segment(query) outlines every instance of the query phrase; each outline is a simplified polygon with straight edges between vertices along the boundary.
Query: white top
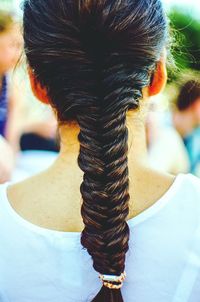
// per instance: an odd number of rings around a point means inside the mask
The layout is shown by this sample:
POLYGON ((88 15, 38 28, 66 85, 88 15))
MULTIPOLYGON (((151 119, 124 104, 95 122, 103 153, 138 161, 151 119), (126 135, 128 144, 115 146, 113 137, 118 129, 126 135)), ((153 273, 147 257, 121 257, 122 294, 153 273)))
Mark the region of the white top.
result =
MULTIPOLYGON (((126 259, 126 267, 127 277, 122 290, 124 302, 199 302, 200 292, 200 180, 190 174, 179 174, 170 188, 156 203, 137 216, 129 220, 130 234, 129 250, 126 259)), ((100 289, 101 285, 98 274, 92 267, 92 260, 87 251, 83 249, 80 243, 80 233, 61 232, 40 227, 35 225, 21 217, 12 207, 7 198, 6 189, 9 183, 0 186, 0 302, 90 302, 100 289)))

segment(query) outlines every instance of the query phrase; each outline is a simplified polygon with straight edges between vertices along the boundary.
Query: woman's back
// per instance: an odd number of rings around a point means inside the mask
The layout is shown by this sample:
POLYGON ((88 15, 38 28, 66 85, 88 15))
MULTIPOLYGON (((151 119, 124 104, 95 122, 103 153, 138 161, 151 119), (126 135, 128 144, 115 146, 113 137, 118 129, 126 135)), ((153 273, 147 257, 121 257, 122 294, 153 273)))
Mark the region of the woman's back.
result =
MULTIPOLYGON (((10 275, 8 268, 5 273, 4 284, 20 283, 23 278, 30 283, 24 284, 22 293, 12 286, 7 291, 8 295, 12 295, 12 302, 20 297, 20 301, 33 299, 37 301, 84 301, 101 302, 156 301, 163 301, 172 297, 183 267, 187 262, 187 250, 192 248, 193 232, 198 226, 197 215, 199 208, 197 201, 199 194, 195 180, 189 181, 190 177, 179 176, 174 182, 174 176, 162 175, 151 170, 144 164, 146 160, 145 115, 148 98, 159 93, 166 85, 166 53, 165 48, 168 43, 168 23, 160 0, 117 1, 113 0, 37 0, 24 0, 24 38, 30 81, 35 96, 43 102, 51 105, 57 116, 61 140, 61 149, 59 157, 55 164, 45 172, 10 188, 8 193, 9 199, 22 216, 37 224, 65 231, 81 231, 81 234, 49 232, 54 235, 47 239, 43 229, 37 227, 37 237, 31 235, 27 227, 16 231, 15 242, 16 248, 13 257, 9 257, 5 249, 2 259, 9 261, 10 275), (166 268, 173 269, 172 278, 166 286, 166 268), (180 213, 183 192, 187 211, 180 213), (189 201, 186 192, 193 192, 193 205, 189 201), (149 215, 147 220, 135 223, 139 218, 145 215, 149 215), (17 248, 22 261, 15 258, 17 248), (28 268, 21 267, 20 263, 26 263, 28 268), (180 228, 181 219, 186 223, 180 228), (15 269, 11 264, 13 258, 15 269), (177 243, 181 235, 181 243, 177 243)), ((23 220, 23 224, 36 231, 36 227, 23 220)), ((9 228, 12 224, 11 219, 5 219, 8 223, 9 228)), ((6 248, 8 241, 1 244, 6 248)), ((1 233, 2 241, 7 239, 1 233)), ((16 224, 12 229, 12 235, 15 230, 16 224)))
MULTIPOLYGON (((122 289, 124 299, 128 302, 145 302, 149 301, 160 302, 194 302, 198 301, 200 290, 198 285, 200 280, 200 252, 199 248, 200 240, 200 181, 192 175, 179 174, 165 194, 151 206, 138 215, 128 220, 130 232, 129 250, 126 257, 127 279, 122 289)), ((0 297, 2 302, 49 301, 47 302, 63 301, 90 302, 100 288, 98 277, 92 266, 92 259, 80 243, 80 232, 62 232, 42 227, 28 221, 13 208, 13 204, 8 200, 9 194, 16 185, 12 185, 7 189, 9 183, 0 186, 0 236, 1 240, 0 259, 0 297)))

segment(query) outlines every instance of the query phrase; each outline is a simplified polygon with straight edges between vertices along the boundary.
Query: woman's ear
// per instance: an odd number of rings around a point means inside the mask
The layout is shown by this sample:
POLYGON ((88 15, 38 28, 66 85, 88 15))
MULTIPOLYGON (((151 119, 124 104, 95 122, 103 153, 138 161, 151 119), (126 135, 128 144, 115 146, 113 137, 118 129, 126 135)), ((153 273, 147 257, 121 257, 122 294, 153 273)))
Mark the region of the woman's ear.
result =
POLYGON ((149 87, 148 88, 148 92, 149 96, 153 96, 159 94, 165 87, 167 80, 167 76, 166 63, 165 58, 163 58, 157 63, 157 67, 153 75, 153 78, 151 83, 149 87))
POLYGON ((36 78, 33 72, 29 66, 28 69, 29 78, 31 86, 34 96, 38 99, 43 103, 45 104, 49 104, 49 97, 48 97, 46 88, 41 86, 41 85, 36 78))

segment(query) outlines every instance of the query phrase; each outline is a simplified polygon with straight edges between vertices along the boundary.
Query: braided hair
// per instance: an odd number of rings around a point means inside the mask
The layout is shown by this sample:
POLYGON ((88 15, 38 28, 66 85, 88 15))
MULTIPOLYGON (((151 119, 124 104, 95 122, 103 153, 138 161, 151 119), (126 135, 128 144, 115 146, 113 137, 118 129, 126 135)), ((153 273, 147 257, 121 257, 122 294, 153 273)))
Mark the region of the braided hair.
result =
MULTIPOLYGON (((167 39, 167 23, 160 0, 30 0, 24 0, 24 29, 25 49, 29 65, 34 70, 36 78, 47 91, 51 105, 56 110, 59 122, 77 121, 80 128, 78 137, 80 144, 80 150, 78 158, 78 164, 84 174, 80 189, 83 201, 81 210, 84 226, 81 236, 81 242, 93 259, 94 269, 101 274, 114 275, 118 276, 125 271, 125 257, 128 250, 129 234, 129 228, 126 221, 129 213, 129 179, 127 154, 128 150, 128 131, 126 123, 126 117, 127 111, 137 109, 142 95, 142 89, 150 84, 151 77, 160 58, 167 39)), ((103 285, 93 302, 123 302, 121 289, 112 290, 103 285)))

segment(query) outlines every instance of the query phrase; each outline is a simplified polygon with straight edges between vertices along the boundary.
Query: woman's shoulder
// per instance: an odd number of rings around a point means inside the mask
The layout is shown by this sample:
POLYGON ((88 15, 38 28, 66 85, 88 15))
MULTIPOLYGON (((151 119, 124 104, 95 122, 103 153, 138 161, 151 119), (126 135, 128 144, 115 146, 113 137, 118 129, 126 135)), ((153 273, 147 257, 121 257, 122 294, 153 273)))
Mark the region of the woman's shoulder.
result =
MULTIPOLYGON (((177 187, 176 185, 176 191, 177 195, 182 195, 186 197, 189 194, 191 198, 195 196, 200 198, 200 183, 200 179, 192 174, 191 173, 183 174, 185 173, 181 173, 176 176, 177 187)), ((200 201, 200 199, 199 198, 199 203, 200 201)))
POLYGON ((196 209, 196 211, 200 210, 200 179, 197 177, 189 173, 187 174, 180 174, 179 178, 181 179, 179 187, 177 191, 177 198, 181 200, 185 201, 185 205, 187 202, 191 209, 192 210, 196 209))
POLYGON ((189 174, 182 174, 185 179, 184 184, 187 188, 188 189, 192 189, 192 191, 195 190, 194 193, 199 193, 200 195, 200 178, 199 178, 192 174, 188 173, 189 174))
MULTIPOLYGON (((135 225, 139 222, 144 221, 148 218, 154 216, 156 213, 159 217, 160 214, 167 215, 167 220, 173 217, 185 217, 187 220, 190 216, 191 220, 195 217, 200 221, 200 179, 195 176, 191 174, 185 174, 181 173, 174 177, 170 177, 159 173, 156 177, 156 181, 153 187, 154 193, 153 197, 154 201, 152 203, 152 197, 149 204, 145 203, 145 207, 135 215, 131 219, 130 223, 135 225), (157 176, 160 175, 160 181, 158 181, 157 176), (170 213, 170 217, 168 216, 170 213)), ((148 188, 146 184, 146 192, 148 188)), ((135 203, 137 206, 137 199, 135 203)))

